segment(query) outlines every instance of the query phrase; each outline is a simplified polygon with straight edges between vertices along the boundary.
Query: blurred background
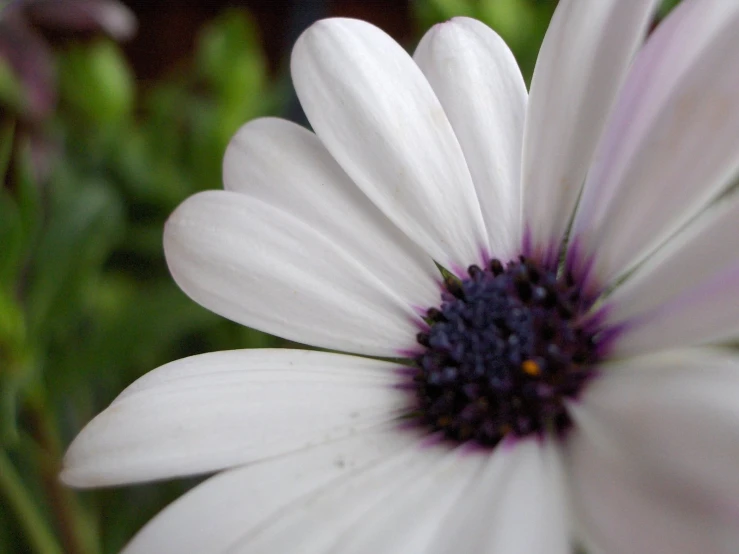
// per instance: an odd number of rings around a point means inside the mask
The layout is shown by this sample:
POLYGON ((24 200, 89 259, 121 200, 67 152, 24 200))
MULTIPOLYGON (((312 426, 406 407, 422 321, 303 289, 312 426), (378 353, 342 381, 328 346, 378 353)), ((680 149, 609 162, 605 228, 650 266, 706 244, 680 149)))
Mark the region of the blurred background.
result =
MULTIPOLYGON (((79 493, 63 488, 57 478, 64 449, 79 430, 133 380, 157 366, 185 356, 214 350, 287 345, 284 341, 219 318, 189 300, 168 276, 160 239, 166 217, 186 197, 202 189, 221 187, 221 160, 229 138, 248 119, 273 114, 306 123, 291 87, 288 69, 290 48, 301 31, 317 19, 330 16, 358 17, 378 25, 411 51, 429 26, 459 14, 477 17, 495 29, 510 45, 529 82, 538 49, 557 0, 244 0, 240 1, 114 0, 0 0, 0 353, 0 553, 93 554, 117 552, 146 521, 197 481, 191 480, 79 493)), ((660 12, 661 17, 678 1, 669 1, 660 12)))

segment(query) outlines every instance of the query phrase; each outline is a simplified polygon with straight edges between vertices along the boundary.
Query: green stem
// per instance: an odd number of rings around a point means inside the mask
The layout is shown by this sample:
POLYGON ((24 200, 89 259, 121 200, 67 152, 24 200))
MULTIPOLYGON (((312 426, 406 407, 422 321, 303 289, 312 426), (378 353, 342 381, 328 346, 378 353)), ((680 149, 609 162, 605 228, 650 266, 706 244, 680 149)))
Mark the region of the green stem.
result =
POLYGON ((58 477, 61 466, 62 451, 54 421, 44 409, 45 403, 41 392, 37 390, 28 399, 29 414, 35 431, 36 440, 42 451, 39 461, 39 467, 42 483, 46 491, 51 508, 56 516, 57 524, 66 554, 94 554, 98 552, 96 537, 90 531, 90 522, 79 503, 74 492, 63 485, 58 477))
POLYGON ((10 505, 14 509, 18 523, 23 527, 31 545, 40 554, 62 554, 62 550, 55 536, 44 517, 40 513, 39 508, 29 494, 13 464, 8 457, 4 450, 0 450, 0 489, 10 505))

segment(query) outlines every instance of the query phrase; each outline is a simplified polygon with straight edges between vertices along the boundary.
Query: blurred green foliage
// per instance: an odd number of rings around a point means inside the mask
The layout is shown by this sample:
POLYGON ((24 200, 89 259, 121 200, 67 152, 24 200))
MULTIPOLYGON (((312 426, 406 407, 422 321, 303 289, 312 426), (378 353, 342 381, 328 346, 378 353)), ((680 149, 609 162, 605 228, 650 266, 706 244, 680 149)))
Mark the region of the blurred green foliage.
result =
POLYGON ((0 62, 0 101, 4 107, 0 128, 0 174, 5 184, 0 190, 0 434, 4 475, 10 482, 0 493, 0 552, 117 552, 141 525, 188 486, 184 483, 81 494, 63 491, 56 478, 63 447, 86 422, 143 372, 179 357, 208 350, 280 344, 276 339, 225 321, 190 301, 170 279, 163 259, 161 236, 165 218, 186 197, 202 189, 219 187, 222 156, 229 139, 243 122, 261 115, 280 113, 283 99, 269 78, 260 40, 250 16, 245 11, 228 11, 201 29, 193 61, 148 86, 141 88, 118 44, 108 39, 69 43, 55 52, 59 104, 51 120, 28 122, 23 113, 21 88, 9 67, 0 62), (62 538, 59 527, 76 528, 78 536, 62 538))
MULTIPOLYGON (((179 482, 78 494, 62 488, 56 477, 64 447, 78 430, 138 376, 155 367, 190 354, 223 349, 282 345, 277 339, 223 320, 190 301, 171 281, 164 261, 160 237, 166 217, 184 198, 200 190, 220 187, 222 157, 229 139, 244 121, 263 115, 284 113, 288 102, 280 76, 270 77, 254 22, 245 11, 229 10, 202 28, 193 59, 153 83, 139 84, 118 44, 108 39, 66 44, 55 52, 59 104, 50 119, 30 122, 24 113, 23 85, 0 57, 0 175, 4 182, 0 192, 0 482, 0 552, 93 553, 118 551, 141 525, 193 483, 179 482)), ((537 51, 556 2, 548 0, 415 0, 413 4, 418 36, 435 23, 460 14, 479 18, 498 31, 513 50, 528 81, 533 70, 537 51)))

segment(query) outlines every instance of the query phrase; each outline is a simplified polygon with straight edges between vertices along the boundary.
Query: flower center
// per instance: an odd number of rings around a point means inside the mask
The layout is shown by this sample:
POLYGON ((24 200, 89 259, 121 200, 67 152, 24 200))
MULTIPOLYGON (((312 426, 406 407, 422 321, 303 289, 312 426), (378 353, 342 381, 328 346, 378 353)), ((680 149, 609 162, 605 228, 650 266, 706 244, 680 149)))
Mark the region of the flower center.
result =
POLYGON ((485 270, 473 265, 468 270, 469 277, 461 281, 451 278, 446 280, 441 306, 427 311, 428 332, 418 333, 417 340, 425 349, 416 359, 417 369, 413 378, 419 404, 418 413, 426 425, 450 438, 461 441, 472 440, 487 446, 495 445, 509 432, 517 436, 564 431, 571 422, 566 409, 567 399, 576 397, 591 376, 599 357, 593 338, 594 333, 578 323, 583 310, 577 286, 570 275, 560 276, 523 257, 504 266, 499 260, 493 260, 485 270))

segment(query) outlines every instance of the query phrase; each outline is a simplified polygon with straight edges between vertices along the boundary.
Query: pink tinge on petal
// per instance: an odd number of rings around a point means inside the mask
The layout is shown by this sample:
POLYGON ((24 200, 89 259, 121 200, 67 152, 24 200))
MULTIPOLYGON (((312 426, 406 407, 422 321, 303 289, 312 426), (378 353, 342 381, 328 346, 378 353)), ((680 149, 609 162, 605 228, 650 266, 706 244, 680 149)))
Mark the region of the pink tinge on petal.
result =
POLYGON ((532 231, 530 225, 526 224, 524 227, 523 234, 521 252, 523 256, 531 260, 535 260, 545 268, 552 270, 556 269, 559 259, 559 253, 560 245, 559 241, 553 241, 546 245, 535 244, 532 231))
POLYGON ((697 513, 684 509, 680 502, 666 494, 647 480, 593 448, 576 452, 571 467, 575 515, 581 529, 581 538, 588 551, 640 554, 705 554, 733 554, 735 550, 721 549, 721 542, 715 538, 728 525, 698 517, 697 513))
POLYGON ((739 288, 739 262, 717 273, 669 301, 626 321, 606 321, 608 326, 619 329, 614 341, 614 354, 619 355, 629 355, 677 347, 713 343, 731 339, 739 334, 739 288))
POLYGON ((654 0, 635 1, 603 0, 588 2, 565 0, 559 2, 539 53, 532 81, 525 125, 522 166, 523 212, 529 252, 545 264, 556 263, 561 242, 565 236, 596 146, 635 52, 641 44, 651 17, 658 3, 654 0))
MULTIPOLYGON (((690 335, 683 340, 689 344, 731 335, 738 329, 739 311, 733 301, 739 291, 737 276, 739 265, 736 248, 736 238, 739 234, 739 196, 734 195, 708 209, 682 231, 670 239, 666 245, 653 255, 622 283, 610 292, 600 313, 603 324, 620 327, 626 332, 624 338, 634 348, 635 340, 655 348, 664 346, 664 342, 679 328, 690 335), (629 327, 633 333, 629 336, 629 327)), ((678 338, 673 336, 670 340, 674 343, 678 338)))
POLYGON ((577 427, 569 441, 573 497, 591 545, 596 545, 608 552, 632 552, 640 554, 703 553, 735 554, 739 549, 739 480, 736 466, 739 461, 739 413, 735 396, 739 388, 739 358, 730 350, 701 348, 675 350, 666 353, 625 359, 606 364, 599 380, 593 382, 579 402, 570 406, 577 427))
POLYGON ((605 285, 612 284, 662 244, 702 209, 730 183, 738 168, 739 126, 737 103, 739 96, 739 56, 739 4, 718 0, 684 1, 658 28, 636 58, 599 146, 570 233, 580 249, 568 253, 568 266, 577 272, 586 273, 584 266, 592 264, 586 279, 605 285))

